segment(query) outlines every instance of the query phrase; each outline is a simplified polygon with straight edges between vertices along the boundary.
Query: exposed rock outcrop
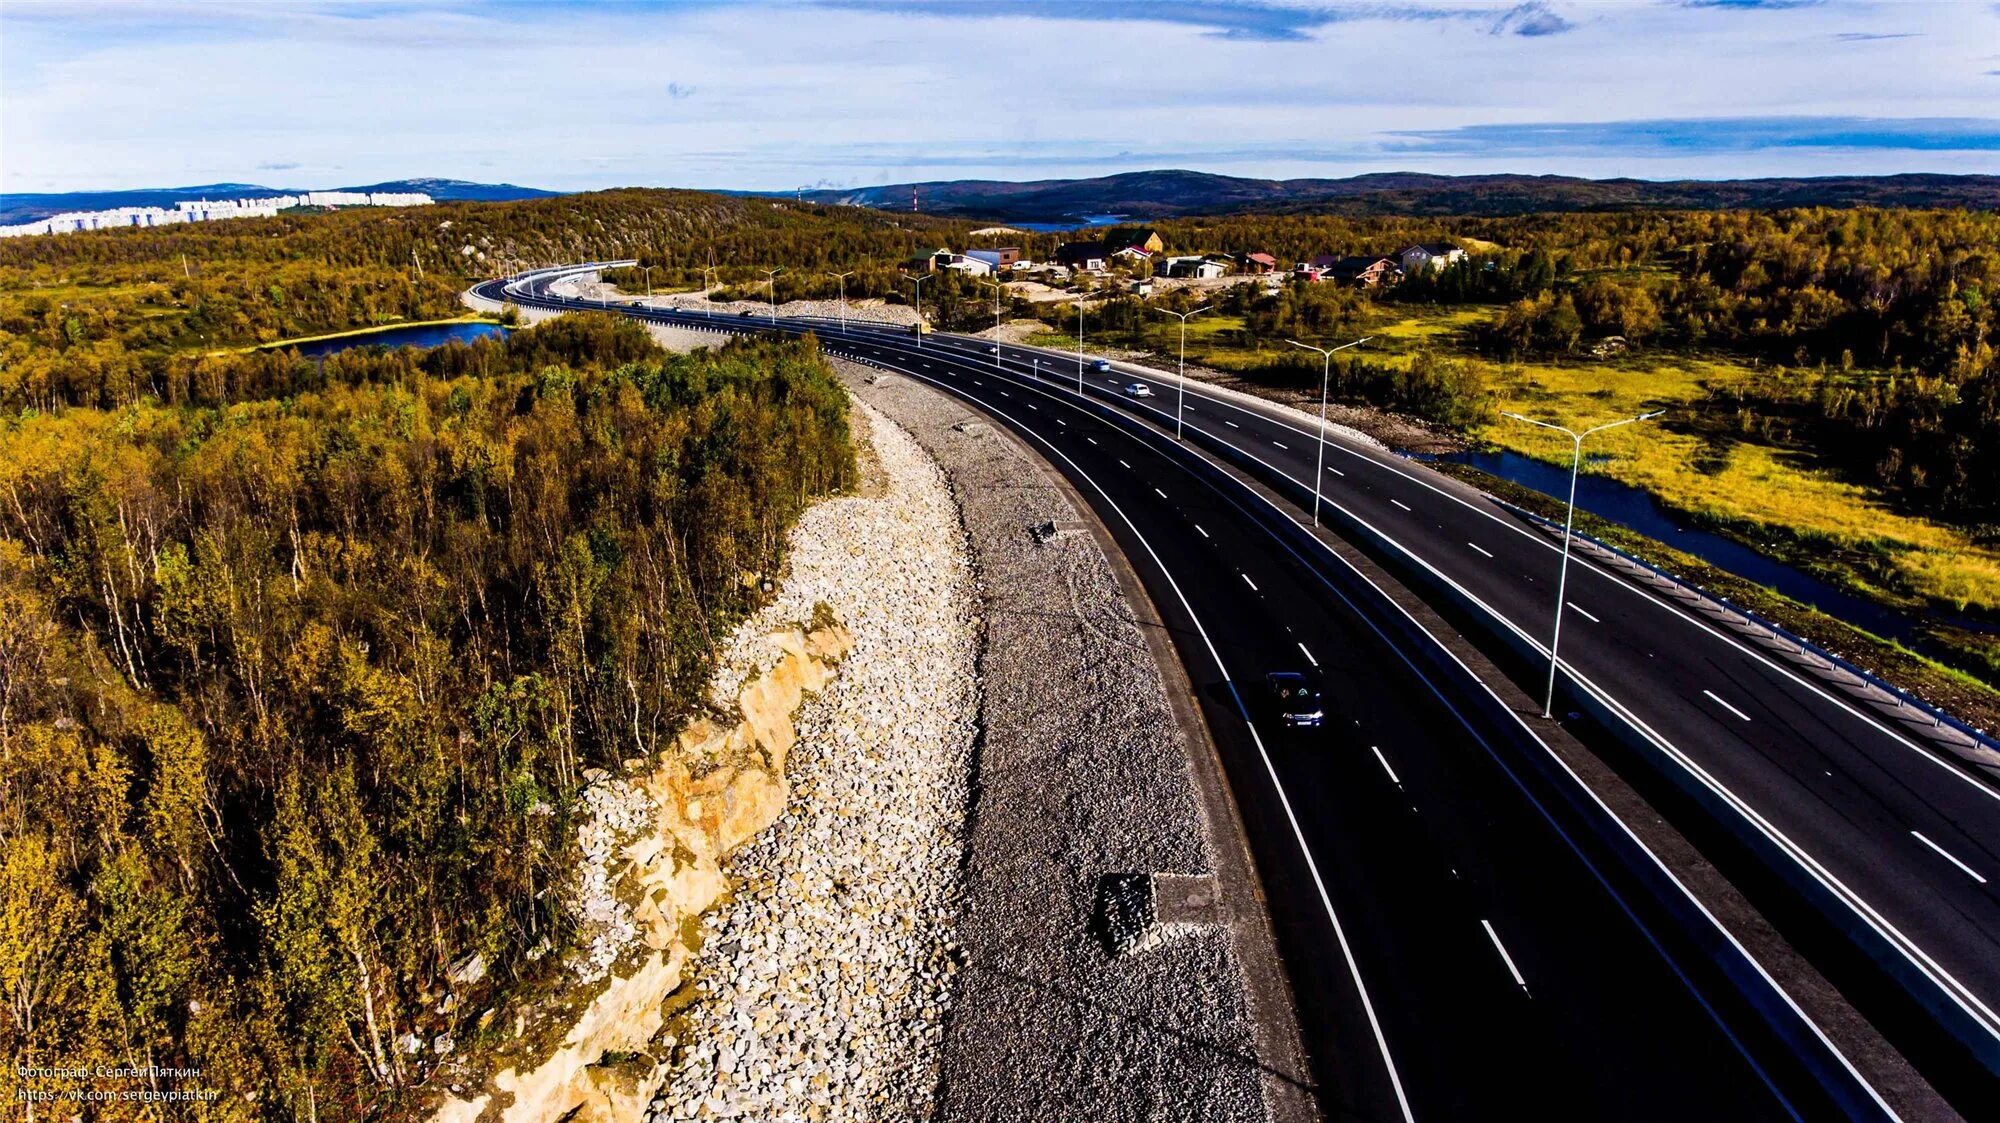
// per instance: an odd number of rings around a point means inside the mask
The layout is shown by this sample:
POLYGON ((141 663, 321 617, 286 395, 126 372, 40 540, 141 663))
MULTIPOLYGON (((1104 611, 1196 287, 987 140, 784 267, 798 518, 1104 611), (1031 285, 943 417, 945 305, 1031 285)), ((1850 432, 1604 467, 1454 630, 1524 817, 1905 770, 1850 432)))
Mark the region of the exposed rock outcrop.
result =
POLYGON ((785 758, 798 739, 792 719, 808 695, 823 690, 854 643, 847 629, 831 621, 809 631, 793 628, 769 633, 763 641, 777 658, 738 689, 733 723, 699 719, 686 729, 656 767, 642 775, 600 778, 584 794, 591 813, 578 833, 584 856, 571 902, 585 929, 581 949, 567 966, 579 985, 602 985, 548 1051, 537 1057, 527 1048, 473 1096, 450 1099, 436 1115, 440 1123, 466 1123, 481 1118, 530 1123, 568 1118, 583 1123, 627 1123, 639 1117, 664 1079, 665 1064, 647 1052, 666 1021, 662 1004, 684 983, 699 918, 729 889, 720 861, 783 814, 786 802, 785 758))

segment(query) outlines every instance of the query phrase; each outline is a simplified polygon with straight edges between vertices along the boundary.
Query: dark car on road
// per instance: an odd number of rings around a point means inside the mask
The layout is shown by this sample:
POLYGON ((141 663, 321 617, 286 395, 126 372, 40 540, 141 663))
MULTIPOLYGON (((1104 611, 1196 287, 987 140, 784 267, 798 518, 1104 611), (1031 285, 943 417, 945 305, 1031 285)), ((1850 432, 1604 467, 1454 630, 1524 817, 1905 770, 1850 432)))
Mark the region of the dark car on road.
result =
POLYGON ((1267 703, 1271 713, 1285 725, 1293 727, 1319 727, 1324 718, 1321 694, 1305 676, 1296 672, 1272 672, 1265 675, 1267 703))

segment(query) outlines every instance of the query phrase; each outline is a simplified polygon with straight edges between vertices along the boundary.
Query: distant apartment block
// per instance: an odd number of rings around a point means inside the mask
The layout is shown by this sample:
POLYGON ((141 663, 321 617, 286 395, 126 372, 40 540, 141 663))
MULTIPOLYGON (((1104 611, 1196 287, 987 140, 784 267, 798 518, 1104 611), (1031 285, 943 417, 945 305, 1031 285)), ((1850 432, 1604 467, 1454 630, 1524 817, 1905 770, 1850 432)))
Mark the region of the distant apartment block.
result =
POLYGON ((62 233, 135 226, 147 227, 238 218, 274 217, 279 211, 302 206, 333 207, 366 206, 396 207, 429 205, 435 201, 428 194, 408 192, 379 192, 317 191, 300 194, 226 200, 180 200, 172 210, 158 207, 125 207, 99 211, 63 213, 21 225, 0 226, 0 237, 62 233))

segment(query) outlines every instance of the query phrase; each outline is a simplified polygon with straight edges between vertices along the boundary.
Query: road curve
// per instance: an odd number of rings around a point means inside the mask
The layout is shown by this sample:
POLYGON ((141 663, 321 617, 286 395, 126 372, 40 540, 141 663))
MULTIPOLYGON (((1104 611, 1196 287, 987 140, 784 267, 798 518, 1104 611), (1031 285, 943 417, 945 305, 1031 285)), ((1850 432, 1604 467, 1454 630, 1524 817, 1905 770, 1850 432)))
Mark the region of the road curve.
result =
MULTIPOLYGON (((843 336, 822 323, 729 317, 714 328, 820 332, 826 350, 918 379, 961 398, 1027 438, 1096 506, 1159 605, 1222 750, 1264 875, 1329 1115, 1360 1118, 1641 1117, 1757 1118, 1882 1117, 1888 1112, 1834 1055, 1813 1072, 1744 1011, 1749 999, 1715 969, 1716 952, 1645 904, 1618 863, 1520 762, 1539 745, 1530 730, 1495 722, 1478 683, 1412 656, 1407 638, 1382 625, 1383 604, 1300 539, 1293 516, 1246 487, 1229 485, 1182 448, 1109 413, 1128 371, 1082 372, 1086 398, 1067 380, 1034 377, 1068 357, 947 337, 927 341, 855 325, 843 336), (1266 670, 1314 667, 1326 677, 1329 729, 1283 732, 1256 712, 1249 690, 1266 670)), ((1453 575, 1514 574, 1515 593, 1473 585, 1532 620, 1543 545, 1377 450, 1329 444, 1331 499, 1409 535, 1427 558, 1460 537, 1453 575)), ((1188 423, 1237 443, 1268 442, 1258 455, 1276 472, 1311 471, 1313 450, 1286 416, 1190 388, 1188 423)), ((1646 621, 1643 605, 1602 573, 1572 596, 1609 633, 1646 621)), ((587 306, 548 295, 551 273, 481 286, 481 296, 547 307, 587 306)), ((643 318, 704 327, 703 316, 650 309, 643 318)), ((1753 705, 1732 680, 1729 705, 1753 705)))

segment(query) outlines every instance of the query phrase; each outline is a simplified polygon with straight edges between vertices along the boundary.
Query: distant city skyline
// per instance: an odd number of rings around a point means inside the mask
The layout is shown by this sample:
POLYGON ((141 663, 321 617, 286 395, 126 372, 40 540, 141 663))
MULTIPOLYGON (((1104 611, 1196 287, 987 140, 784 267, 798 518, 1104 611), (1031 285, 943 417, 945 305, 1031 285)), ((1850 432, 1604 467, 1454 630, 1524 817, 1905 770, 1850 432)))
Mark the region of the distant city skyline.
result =
POLYGON ((1682 178, 2000 171, 2000 4, 1697 0, 1363 3, 1233 0, 1180 4, 1077 0, 533 3, 456 0, 61 2, 11 0, 0 11, 0 192, 35 193, 237 182, 323 187, 426 175, 573 190, 630 185, 786 190, 938 179, 1043 179, 1172 167, 1276 178, 1402 171, 1682 178))

